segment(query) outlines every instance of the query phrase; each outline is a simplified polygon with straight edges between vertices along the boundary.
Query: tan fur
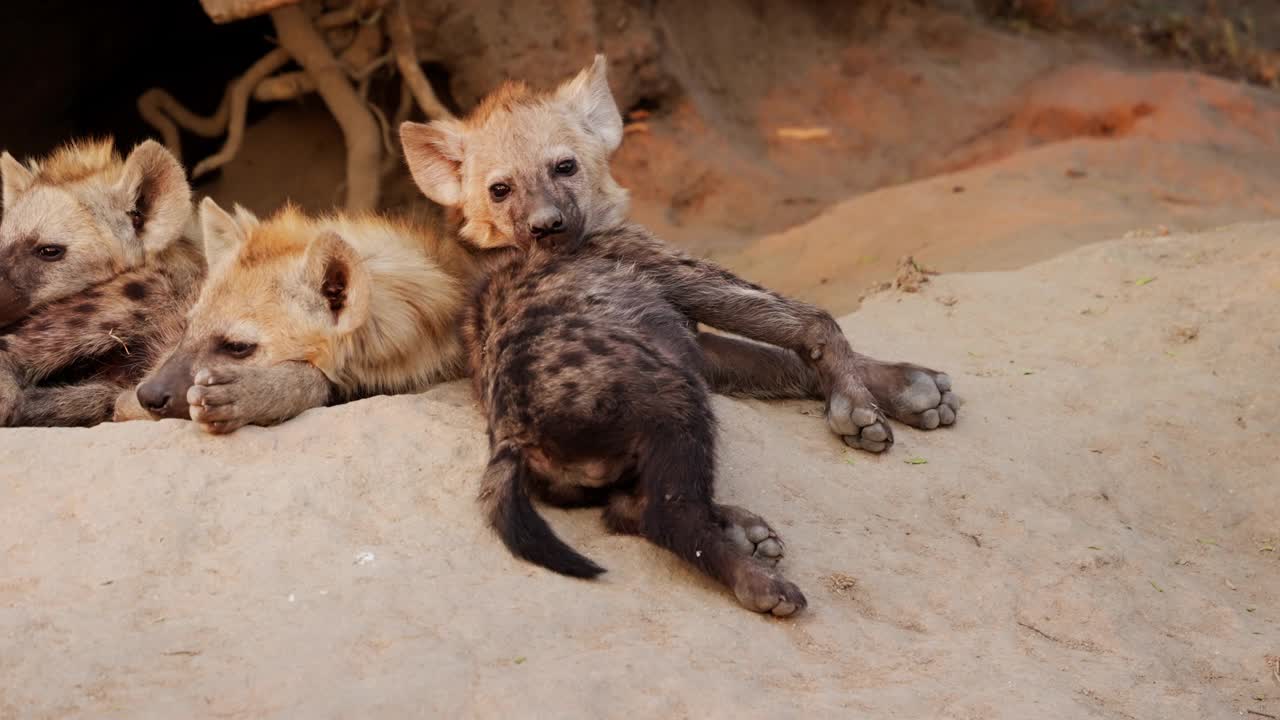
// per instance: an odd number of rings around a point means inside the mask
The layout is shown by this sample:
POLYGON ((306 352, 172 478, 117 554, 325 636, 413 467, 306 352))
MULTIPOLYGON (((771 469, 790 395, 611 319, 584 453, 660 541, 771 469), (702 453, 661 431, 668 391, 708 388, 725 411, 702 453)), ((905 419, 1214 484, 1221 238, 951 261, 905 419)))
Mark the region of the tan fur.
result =
POLYGON ((204 276, 204 258, 190 222, 190 191, 180 164, 161 146, 153 142, 141 143, 126 159, 117 155, 110 140, 71 142, 46 158, 23 165, 9 155, 0 156, 6 214, 0 226, 0 424, 89 425, 111 418, 115 397, 129 390, 180 336, 183 319, 204 276), (54 259, 41 259, 40 250, 55 246, 62 252, 54 259))
POLYGON ((56 150, 46 159, 30 163, 35 182, 50 185, 70 185, 101 175, 109 183, 118 178, 123 165, 123 159, 115 150, 113 141, 107 138, 99 139, 85 139, 74 141, 56 150))
POLYGON ((475 112, 464 120, 439 121, 426 125, 405 122, 400 131, 407 162, 418 186, 438 204, 458 208, 465 219, 459 231, 463 239, 483 249, 528 245, 528 230, 521 225, 531 204, 541 203, 539 174, 564 157, 575 157, 581 166, 572 181, 576 202, 586 231, 619 226, 625 222, 629 209, 628 194, 609 174, 608 157, 621 141, 622 125, 604 78, 603 66, 593 66, 552 93, 533 93, 524 83, 508 82, 483 100, 475 112), (498 205, 490 201, 488 189, 495 181, 510 184, 512 195, 498 205), (574 125, 566 125, 565 117, 575 118, 574 125))
POLYGON ((0 309, 0 317, 15 319, 30 310, 108 280, 121 273, 155 262, 182 234, 191 216, 190 190, 179 162, 157 142, 143 142, 124 159, 115 152, 110 139, 72 142, 46 157, 24 165, 5 152, 0 158, 5 212, 0 227, 0 294, 6 306, 0 309), (64 254, 55 261, 41 260, 39 253, 45 247, 59 247, 64 254))
POLYGON ((265 367, 287 362, 303 362, 318 368, 334 387, 338 400, 375 394, 409 392, 461 374, 463 362, 455 325, 467 287, 478 272, 478 264, 445 234, 372 215, 310 217, 290 206, 261 222, 241 208, 233 217, 207 199, 201 208, 210 270, 208 279, 188 318, 188 327, 179 351, 190 355, 192 376, 207 366, 236 362, 244 366, 265 367), (321 291, 325 269, 336 263, 343 267, 347 284, 341 310, 332 311, 321 291), (219 342, 256 344, 254 353, 238 362, 218 353, 219 342))

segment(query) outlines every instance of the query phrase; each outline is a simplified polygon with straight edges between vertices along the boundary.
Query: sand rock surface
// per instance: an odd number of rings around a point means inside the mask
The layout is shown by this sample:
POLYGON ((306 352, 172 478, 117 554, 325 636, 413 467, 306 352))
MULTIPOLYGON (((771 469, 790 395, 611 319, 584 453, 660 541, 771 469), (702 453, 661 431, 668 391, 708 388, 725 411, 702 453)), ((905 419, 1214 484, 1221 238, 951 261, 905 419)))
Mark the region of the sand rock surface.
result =
POLYGON ((818 404, 716 400, 722 423, 721 496, 770 518, 787 542, 786 572, 807 591, 811 607, 793 622, 743 612, 729 595, 639 539, 606 536, 594 511, 544 511, 563 537, 610 570, 596 583, 568 580, 514 560, 482 525, 473 499, 486 454, 483 426, 464 385, 314 411, 281 426, 209 438, 185 422, 133 423, 78 430, 0 430, 0 717, 259 718, 309 717, 653 717, 1226 718, 1252 711, 1280 715, 1280 332, 1280 223, 1096 244, 1018 271, 934 276, 916 293, 884 292, 843 322, 858 348, 950 370, 966 403, 957 427, 928 434, 898 427, 898 444, 881 458, 847 450, 824 429, 818 404))

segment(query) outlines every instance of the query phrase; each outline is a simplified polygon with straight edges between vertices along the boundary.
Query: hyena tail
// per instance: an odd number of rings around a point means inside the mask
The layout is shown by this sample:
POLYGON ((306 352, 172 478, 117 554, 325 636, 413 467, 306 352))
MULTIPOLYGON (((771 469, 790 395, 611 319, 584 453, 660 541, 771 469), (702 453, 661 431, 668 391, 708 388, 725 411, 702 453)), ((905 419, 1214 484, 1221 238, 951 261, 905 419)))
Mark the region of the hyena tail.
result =
POLYGON ((518 557, 561 574, 582 578, 593 578, 604 572, 603 568, 579 553, 559 539, 533 506, 527 488, 528 465, 517 447, 501 442, 494 450, 484 475, 480 497, 489 522, 509 550, 518 557))

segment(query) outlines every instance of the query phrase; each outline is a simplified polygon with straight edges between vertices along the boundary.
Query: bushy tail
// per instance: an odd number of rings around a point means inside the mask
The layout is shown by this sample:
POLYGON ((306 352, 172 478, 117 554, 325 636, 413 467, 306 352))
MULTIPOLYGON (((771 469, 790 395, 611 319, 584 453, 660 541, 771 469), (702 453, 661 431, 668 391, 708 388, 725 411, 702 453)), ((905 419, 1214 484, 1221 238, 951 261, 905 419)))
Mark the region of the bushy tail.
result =
POLYGON ((509 444, 500 444, 494 451, 485 472, 480 497, 490 523, 510 551, 516 556, 561 574, 582 578, 594 578, 605 570, 560 540, 533 507, 527 488, 527 465, 519 450, 509 444))

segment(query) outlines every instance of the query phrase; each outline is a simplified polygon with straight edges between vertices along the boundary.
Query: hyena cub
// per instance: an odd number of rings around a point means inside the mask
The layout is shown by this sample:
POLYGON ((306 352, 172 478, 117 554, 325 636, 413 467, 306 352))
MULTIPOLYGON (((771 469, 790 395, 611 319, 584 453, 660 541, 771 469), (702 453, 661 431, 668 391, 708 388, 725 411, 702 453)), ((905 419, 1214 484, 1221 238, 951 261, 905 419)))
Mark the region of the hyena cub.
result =
POLYGON ((48 157, 24 165, 5 152, 0 158, 5 213, 0 226, 0 425, 91 425, 111 418, 118 399, 131 388, 180 331, 183 316, 203 277, 204 261, 197 242, 185 233, 191 215, 190 190, 179 162, 159 143, 145 141, 122 160, 109 140, 68 144, 48 157))
POLYGON ((241 207, 230 215, 208 198, 199 207, 210 274, 187 318, 186 331, 166 361, 137 387, 138 402, 156 417, 188 418, 211 433, 227 433, 247 424, 272 425, 310 408, 376 394, 420 391, 432 383, 460 376, 464 364, 456 326, 467 287, 478 272, 478 263, 446 233, 372 216, 309 218, 290 206, 262 222, 241 207))
POLYGON ((429 198, 462 211, 461 237, 483 248, 518 247, 482 284, 462 324, 475 389, 487 415, 492 454, 479 491, 490 523, 513 554, 562 574, 592 578, 604 570, 559 540, 531 505, 531 493, 560 506, 603 504, 606 524, 614 532, 638 534, 669 550, 733 590, 740 603, 752 610, 788 617, 807 605, 803 593, 773 567, 783 548, 765 521, 746 511, 713 501, 716 431, 690 299, 674 295, 666 283, 682 279, 673 268, 706 269, 626 225, 626 195, 608 175, 607 160, 622 138, 622 122, 607 86, 601 57, 593 68, 551 94, 534 94, 521 84, 508 84, 489 96, 466 121, 401 126, 402 143, 414 179, 429 198))

